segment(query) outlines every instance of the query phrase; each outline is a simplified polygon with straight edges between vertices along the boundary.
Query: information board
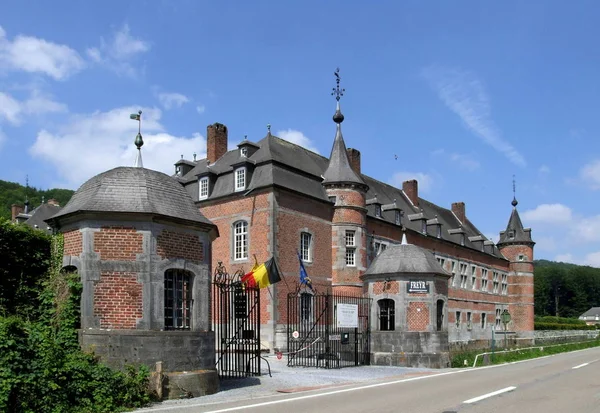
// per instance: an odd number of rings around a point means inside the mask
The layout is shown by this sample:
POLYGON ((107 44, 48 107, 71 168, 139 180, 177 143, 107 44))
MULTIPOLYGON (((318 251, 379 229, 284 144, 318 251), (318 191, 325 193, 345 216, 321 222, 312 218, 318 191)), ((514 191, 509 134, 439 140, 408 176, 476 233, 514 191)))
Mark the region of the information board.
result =
POLYGON ((338 303, 336 306, 336 326, 340 328, 358 328, 358 304, 346 304, 338 303))

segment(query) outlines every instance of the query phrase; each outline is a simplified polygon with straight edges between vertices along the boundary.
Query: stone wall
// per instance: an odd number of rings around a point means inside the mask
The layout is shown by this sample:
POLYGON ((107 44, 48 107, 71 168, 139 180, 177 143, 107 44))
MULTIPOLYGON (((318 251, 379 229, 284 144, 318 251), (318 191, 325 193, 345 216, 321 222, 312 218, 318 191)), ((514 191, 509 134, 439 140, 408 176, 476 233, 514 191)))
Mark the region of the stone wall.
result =
POLYGON ((557 344, 582 341, 599 338, 600 336, 600 330, 553 330, 549 331, 534 331, 534 336, 536 345, 549 344, 557 344))
POLYGON ((371 351, 371 364, 385 366, 425 367, 430 368, 444 368, 449 367, 448 338, 447 332, 410 332, 388 331, 373 331, 371 334, 371 348, 378 351, 371 351))

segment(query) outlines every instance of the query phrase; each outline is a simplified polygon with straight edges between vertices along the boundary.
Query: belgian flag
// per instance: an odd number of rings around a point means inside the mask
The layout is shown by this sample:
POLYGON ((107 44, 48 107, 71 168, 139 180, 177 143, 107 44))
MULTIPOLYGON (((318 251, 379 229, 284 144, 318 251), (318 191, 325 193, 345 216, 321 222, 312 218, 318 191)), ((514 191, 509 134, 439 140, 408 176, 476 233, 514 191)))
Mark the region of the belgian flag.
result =
POLYGON ((244 284, 251 288, 264 288, 281 281, 280 271, 273 257, 272 258, 261 264, 256 263, 250 272, 244 275, 241 280, 244 284))

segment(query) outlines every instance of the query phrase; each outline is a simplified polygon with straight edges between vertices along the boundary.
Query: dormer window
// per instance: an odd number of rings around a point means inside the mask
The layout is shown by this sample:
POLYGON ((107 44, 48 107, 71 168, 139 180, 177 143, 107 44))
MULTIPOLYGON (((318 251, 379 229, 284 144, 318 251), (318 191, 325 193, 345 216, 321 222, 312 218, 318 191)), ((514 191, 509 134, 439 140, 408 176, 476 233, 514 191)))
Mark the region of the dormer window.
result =
POLYGON ((381 205, 376 204, 375 207, 375 216, 379 218, 380 218, 382 214, 381 205))
POLYGON ((240 155, 243 157, 247 157, 248 155, 248 149, 247 147, 244 147, 240 148, 240 155))
POLYGON ((401 211, 397 210, 395 212, 395 224, 397 225, 401 225, 401 211))
POLYGON ((514 239, 515 235, 515 234, 514 230, 510 230, 508 233, 508 237, 511 239, 514 239))
POLYGON ((234 175, 234 179, 235 191, 240 191, 245 189, 246 187, 246 168, 241 167, 243 168, 241 168, 236 169, 234 175))
POLYGON ((204 177, 199 179, 199 198, 200 200, 208 198, 209 186, 209 182, 208 177, 204 177))
POLYGON ((180 166, 176 166, 175 171, 176 176, 181 176, 181 168, 180 166))

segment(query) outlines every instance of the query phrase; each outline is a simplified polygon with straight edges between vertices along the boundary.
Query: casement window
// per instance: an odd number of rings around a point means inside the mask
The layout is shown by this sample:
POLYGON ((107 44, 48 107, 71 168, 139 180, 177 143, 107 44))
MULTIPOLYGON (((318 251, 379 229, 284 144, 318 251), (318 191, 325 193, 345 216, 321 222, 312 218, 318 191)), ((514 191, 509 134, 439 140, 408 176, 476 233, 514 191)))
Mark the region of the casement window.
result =
POLYGON ((503 273, 501 276, 501 294, 503 295, 507 295, 508 291, 508 285, 507 278, 507 274, 503 273))
POLYGON ((481 286, 481 291, 487 292, 488 290, 488 278, 487 280, 488 274, 488 270, 483 268, 482 267, 481 286))
POLYGON ((467 329, 470 330, 472 329, 472 314, 471 312, 467 312, 467 329))
POLYGON ((451 261, 451 273, 452 275, 451 282, 453 286, 456 285, 456 278, 457 280, 456 273, 456 261, 451 261))
POLYGON ((381 209, 381 205, 376 204, 375 207, 375 216, 380 218, 382 214, 381 209))
POLYGON ((356 248, 355 231, 345 231, 345 239, 346 249, 345 256, 346 266, 356 266, 356 248))
POLYGON ((401 225, 401 215, 402 217, 401 211, 397 210, 395 212, 395 224, 397 225, 401 225))
POLYGON ((164 330, 190 330, 191 301, 191 280, 192 276, 189 271, 174 269, 170 269, 165 272, 164 281, 164 330))
POLYGON ((484 330, 485 330, 487 326, 486 324, 487 320, 486 319, 487 315, 486 313, 482 313, 481 316, 481 329, 484 330))
POLYGON ((381 242, 376 241, 375 243, 374 241, 374 249, 376 256, 386 250, 387 246, 387 245, 381 242))
POLYGON ((476 275, 477 267, 473 265, 471 268, 471 286, 474 291, 476 288, 476 275))
POLYGON ((239 168, 235 170, 234 177, 235 191, 240 191, 245 189, 246 187, 246 169, 244 168, 239 168))
POLYGON ((461 263, 459 264, 460 268, 460 273, 461 279, 460 284, 460 288, 466 288, 467 286, 467 279, 468 281, 467 272, 467 268, 468 268, 467 264, 463 263, 461 263))
POLYGON ((501 328, 501 309, 496 309, 495 314, 495 330, 500 330, 501 328))
POLYGON ((248 223, 245 221, 239 221, 233 224, 233 237, 234 241, 233 245, 234 251, 234 260, 244 260, 248 258, 248 223))
POLYGON ((436 257, 437 260, 441 267, 444 268, 445 263, 445 259, 440 257, 436 257))
POLYGON ((240 155, 243 157, 247 157, 248 153, 248 149, 247 147, 244 147, 240 148, 240 155))
POLYGON ((455 324, 456 322, 456 327, 458 327, 459 329, 461 322, 461 313, 460 311, 456 311, 455 315, 456 317, 455 324))
POLYGON ((379 331, 395 331, 395 304, 394 300, 390 299, 382 299, 378 300, 379 314, 379 331))
POLYGON ((306 232, 302 232, 300 238, 300 252, 302 261, 307 262, 312 262, 313 258, 312 249, 312 234, 306 232))
POLYGON ((499 274, 497 271, 493 271, 493 291, 491 291, 495 294, 497 294, 499 290, 499 274))
POLYGON ((199 199, 205 199, 208 197, 209 189, 209 182, 208 177, 204 177, 199 180, 199 199))

